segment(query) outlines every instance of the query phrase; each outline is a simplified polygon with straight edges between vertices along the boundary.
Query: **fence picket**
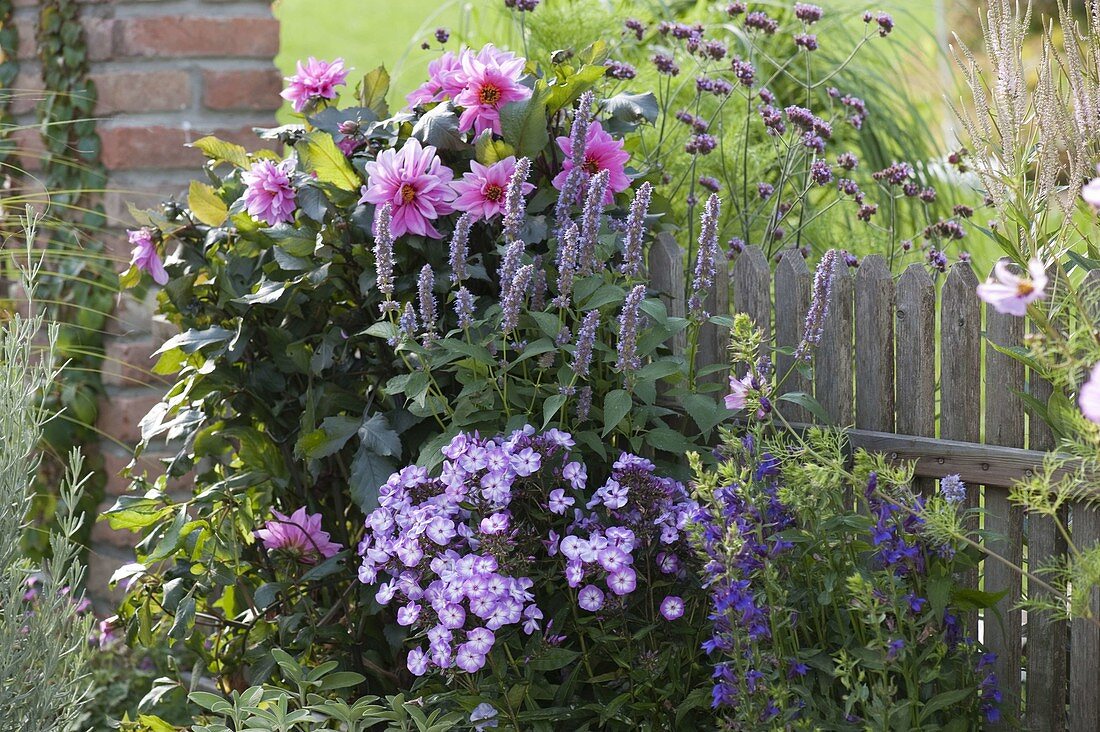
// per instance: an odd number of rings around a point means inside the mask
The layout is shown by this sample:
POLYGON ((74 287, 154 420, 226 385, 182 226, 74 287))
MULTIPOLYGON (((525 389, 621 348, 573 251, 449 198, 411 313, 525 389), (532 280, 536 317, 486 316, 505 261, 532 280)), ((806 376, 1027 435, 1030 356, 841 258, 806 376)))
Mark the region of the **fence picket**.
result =
MULTIPOLYGON (((904 272, 897 283, 895 371, 899 376, 896 387, 896 428, 899 433, 922 437, 934 437, 936 424, 935 411, 935 365, 936 345, 935 341, 936 295, 934 283, 923 265, 913 263, 904 272)), ((923 493, 928 494, 934 486, 933 480, 917 478, 914 486, 923 493)))
MULTIPOLYGON (((997 560, 985 560, 985 589, 992 592, 1007 591, 1007 595, 997 604, 996 612, 986 612, 984 619, 984 642, 997 656, 995 668, 1004 698, 1002 710, 1004 720, 1017 719, 1020 707, 1022 640, 1021 612, 1017 606, 1021 597, 1021 576, 997 560)), ((1013 447, 1024 447, 1024 405, 1016 393, 1023 391, 1025 377, 1023 364, 987 345, 985 367, 985 443, 1013 447)), ((985 528, 993 536, 986 542, 989 548, 1018 566, 1023 564, 1023 510, 1008 500, 1006 489, 985 486, 985 528)), ((986 331, 989 344, 1011 347, 1021 342, 1024 334, 1024 319, 999 313, 987 306, 986 311, 986 331)))
POLYGON ((754 245, 746 247, 736 260, 732 268, 731 285, 734 312, 742 312, 748 314, 757 326, 764 332, 766 342, 770 340, 771 324, 771 296, 770 292, 771 270, 766 256, 760 248, 754 245))
MULTIPOLYGON (((979 442, 981 423, 977 416, 980 412, 981 386, 981 319, 980 304, 976 294, 977 279, 969 263, 959 262, 952 266, 941 289, 941 369, 940 436, 944 439, 979 442)), ((968 508, 978 508, 980 501, 981 487, 970 482, 967 486, 967 495, 964 505, 968 508)), ((961 577, 964 586, 976 589, 978 585, 977 570, 970 570, 961 577)), ((972 637, 977 637, 977 613, 969 613, 965 618, 965 625, 972 637)), ((973 522, 969 528, 978 528, 973 522)))
MULTIPOLYGON (((729 328, 705 322, 700 328, 698 339, 698 348, 696 356, 696 369, 700 370, 711 365, 728 363, 729 328)), ((717 265, 713 287, 708 291, 704 307, 707 312, 713 315, 729 316, 730 312, 730 286, 729 267, 725 261, 720 261, 717 265)), ((728 368, 696 378, 699 382, 724 384, 728 379, 728 368)))
MULTIPOLYGON (((796 348, 802 337, 805 318, 809 308, 811 296, 811 275, 805 260, 797 249, 788 249, 783 253, 775 273, 775 342, 778 347, 796 348)), ((795 362, 791 355, 778 354, 776 358, 777 372, 781 378, 786 377, 780 393, 800 392, 812 395, 813 388, 810 379, 794 369, 795 362)), ((781 408, 781 412, 790 422, 809 422, 812 418, 807 409, 786 402, 781 408)))
POLYGON ((879 255, 870 255, 863 259, 855 277, 855 339, 856 427, 863 429, 891 432, 895 429, 894 326, 894 314, 896 302, 896 293, 893 279, 885 259, 879 255))
POLYGON ((838 257, 833 270, 832 291, 820 345, 816 352, 814 370, 815 396, 833 425, 844 427, 852 424, 853 410, 853 290, 852 277, 846 264, 838 257))
MULTIPOLYGON (((1100 732, 1100 700, 1097 693, 1097 686, 1100 680, 1100 629, 1087 620, 1076 619, 1070 624, 1071 648, 1069 678, 1069 698, 1073 701, 1069 706, 1069 732, 1100 732)), ((1100 540, 1100 509, 1079 503, 1072 507, 1073 518, 1072 533, 1074 544, 1082 551, 1095 547, 1100 540)), ((1093 270, 1088 273, 1082 285, 1082 292, 1100 291, 1100 270, 1093 270)), ((1095 617, 1100 617, 1100 588, 1094 587, 1091 592, 1090 606, 1095 617)), ((1100 302, 1091 300, 1094 310, 1091 315, 1094 321, 1100 320, 1100 302)))
MULTIPOLYGON (((1058 732, 1066 730, 1067 655, 1068 629, 1064 621, 1053 619, 1050 613, 1030 610, 1027 617, 1027 637, 1026 641, 1027 671, 1026 700, 1024 718, 1026 726, 1031 729, 1058 732)), ((1066 545, 1053 520, 1032 513, 1028 518, 1027 568, 1033 572, 1066 551, 1066 545)), ((1038 415, 1030 412, 1028 421, 1029 435, 1029 447, 1034 450, 1052 450, 1056 444, 1053 433, 1038 415)), ((1051 393, 1051 386, 1032 372, 1029 376, 1029 393, 1045 405, 1051 393)), ((1029 598, 1050 597, 1042 588, 1028 586, 1027 591, 1029 598)), ((1067 517, 1064 512, 1058 518, 1064 522, 1067 517)))
MULTIPOLYGON (((684 296, 684 274, 683 253, 676 239, 669 232, 661 232, 655 238, 648 251, 648 277, 651 288, 659 294, 666 307, 670 317, 684 318, 686 314, 686 304, 684 296)), ((673 337, 671 344, 672 351, 677 354, 682 354, 686 349, 687 339, 686 332, 682 330, 673 337)))

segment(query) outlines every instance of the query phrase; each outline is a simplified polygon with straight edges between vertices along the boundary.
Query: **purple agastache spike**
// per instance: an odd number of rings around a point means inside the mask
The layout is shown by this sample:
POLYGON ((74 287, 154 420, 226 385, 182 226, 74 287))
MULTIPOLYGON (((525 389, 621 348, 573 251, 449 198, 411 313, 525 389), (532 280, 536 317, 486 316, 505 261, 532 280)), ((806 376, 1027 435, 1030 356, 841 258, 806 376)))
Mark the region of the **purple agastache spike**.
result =
POLYGON ((590 110, 594 101, 594 93, 587 90, 579 99, 570 134, 572 167, 563 184, 555 209, 555 226, 559 236, 570 218, 569 211, 577 199, 580 187, 583 180, 588 131, 590 120, 590 110))
POLYGON ((374 235, 375 243, 373 251, 375 259, 376 275, 376 286, 383 296, 384 300, 380 308, 383 313, 396 309, 396 304, 392 300, 394 286, 393 267, 394 269, 393 250, 394 238, 392 234, 391 224, 392 220, 392 206, 389 202, 376 210, 374 225, 374 235))
POLYGON ((599 265, 596 252, 604 205, 604 197, 608 183, 610 174, 608 170, 602 170, 589 179, 584 209, 582 215, 581 229, 579 243, 579 267, 582 274, 590 274, 598 271, 599 265))
POLYGON ((419 328, 416 313, 413 307, 412 303, 406 303, 399 320, 399 331, 402 339, 413 339, 419 328))
POLYGON ((456 223, 450 245, 450 251, 451 283, 458 285, 467 278, 468 240, 472 219, 469 213, 463 213, 456 223))
POLYGON ((472 325, 472 319, 474 308, 474 303, 472 293, 465 286, 461 286, 457 291, 455 295, 454 308, 458 321, 459 327, 465 329, 472 325))
POLYGON ((822 258, 816 270, 814 278, 811 304, 806 316, 802 339, 793 356, 797 360, 809 360, 813 348, 820 342, 828 312, 835 267, 839 257, 837 250, 830 248, 822 258))
POLYGON ((624 261, 620 268, 621 273, 631 278, 640 278, 644 272, 643 255, 643 244, 646 231, 645 226, 645 220, 651 200, 652 187, 649 182, 645 182, 639 188, 631 205, 630 211, 626 224, 626 230, 623 240, 623 253, 624 261))
POLYGON ((577 397, 576 416, 578 421, 585 421, 588 417, 591 409, 593 392, 591 386, 584 386, 578 393, 577 397))
POLYGON ((503 222, 503 232, 504 242, 509 243, 519 239, 523 226, 526 214, 526 205, 523 193, 523 187, 529 177, 531 161, 526 156, 517 161, 505 193, 505 202, 503 222))
POLYGON ((585 379, 588 375, 592 357, 593 349, 600 318, 599 310, 592 310, 587 313, 578 330, 575 347, 572 369, 577 378, 585 379))
POLYGON ((500 284, 502 293, 506 289, 518 270, 525 248, 524 242, 520 240, 514 240, 507 245, 501 262, 500 271, 500 284))
POLYGON ((569 222, 562 236, 558 251, 558 276, 557 285, 558 295, 553 302, 554 306, 560 308, 567 308, 570 304, 574 277, 578 265, 579 249, 578 244, 579 232, 575 223, 569 222))
POLYGON ((692 288, 692 293, 688 304, 690 316, 695 319, 704 320, 708 315, 704 310, 704 302, 708 290, 713 286, 716 274, 719 250, 718 243, 718 224, 720 213, 720 200, 716 194, 711 194, 705 204, 701 219, 701 223, 692 288))
POLYGON ((504 296, 502 303, 502 332, 506 335, 510 334, 517 327, 522 303, 524 298, 527 294, 534 274, 534 266, 529 264, 519 268, 510 282, 504 296))
POLYGON ((629 382, 629 375, 640 368, 641 364, 637 352, 637 342, 639 327, 643 316, 640 310, 640 306, 646 292, 646 285, 638 284, 627 295, 619 319, 618 359, 616 365, 617 370, 623 373, 625 378, 629 382))
POLYGON ((421 269, 418 280, 418 293, 420 318, 425 334, 425 339, 430 340, 435 331, 436 311, 436 301, 433 293, 434 283, 434 273, 430 264, 425 264, 421 269))

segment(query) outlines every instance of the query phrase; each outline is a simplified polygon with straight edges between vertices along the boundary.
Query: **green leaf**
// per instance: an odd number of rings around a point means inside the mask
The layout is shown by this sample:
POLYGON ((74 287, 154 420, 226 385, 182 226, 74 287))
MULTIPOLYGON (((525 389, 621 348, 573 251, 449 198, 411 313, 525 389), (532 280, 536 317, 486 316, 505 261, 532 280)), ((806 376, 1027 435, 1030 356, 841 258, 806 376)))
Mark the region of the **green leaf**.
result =
POLYGON ((707 433, 726 417, 728 411, 712 397, 699 394, 687 394, 681 398, 681 402, 688 414, 703 433, 707 433))
POLYGON ((604 427, 601 436, 606 436, 619 425, 629 412, 633 404, 633 401, 630 394, 624 390, 620 389, 611 392, 606 395, 603 408, 604 427))
POLYGON ((565 107, 570 105, 582 94, 605 76, 608 68, 602 65, 589 64, 582 67, 568 76, 565 80, 550 87, 551 92, 547 100, 547 111, 552 114, 565 107))
POLYGON ((302 165, 306 170, 315 174, 318 181, 331 184, 345 191, 358 191, 361 184, 361 180, 346 158, 336 145, 331 135, 317 130, 308 134, 295 144, 295 149, 298 153, 302 165))
POLYGON ((339 451, 356 432, 360 425, 360 419, 343 415, 325 417, 320 428, 302 435, 295 446, 294 452, 297 457, 313 460, 328 457, 339 451))
POLYGON ((190 182, 188 197, 188 206, 196 218, 207 225, 217 227, 224 223, 228 215, 228 207, 217 195, 213 187, 196 180, 190 182))
POLYGON ((965 588, 956 588, 952 593, 952 601, 964 610, 992 608, 1009 593, 1007 589, 997 592, 987 592, 965 588))
POLYGON ((515 149, 517 156, 535 158, 549 143, 546 102, 549 96, 549 88, 544 81, 540 80, 536 84, 531 97, 525 100, 510 103, 500 108, 500 116, 502 135, 505 141, 515 149))
POLYGON ((358 96, 360 105, 373 111, 380 120, 389 116, 389 110, 386 99, 390 86, 390 76, 383 64, 364 75, 358 90, 358 96))
POLYGON ((562 406, 568 401, 568 396, 560 394, 555 394, 546 399, 543 406, 543 420, 542 429, 546 429, 549 424, 554 420, 562 406))
POLYGON ((378 499, 378 490, 395 470, 396 466, 389 458, 379 455, 366 447, 361 445, 351 465, 349 484, 350 493, 353 501, 365 515, 377 507, 378 499))
POLYGON ((182 600, 177 608, 168 636, 176 640, 182 640, 186 639, 189 629, 193 627, 196 610, 196 602, 193 596, 189 595, 182 600))
POLYGON ((235 335, 235 331, 215 326, 204 330, 190 329, 171 338, 158 348, 154 355, 159 355, 173 349, 178 348, 186 354, 192 354, 206 346, 228 340, 235 335))
POLYGON ((784 394, 779 397, 779 401, 789 402, 797 405, 810 412, 817 420, 821 424, 829 425, 833 421, 825 411, 823 406, 812 396, 803 392, 790 392, 784 394))
POLYGON ((561 669, 573 662, 580 656, 580 652, 558 647, 551 647, 545 652, 527 662, 528 667, 535 670, 546 671, 551 671, 561 669))
POLYGON ((375 413, 361 423, 358 428, 358 433, 362 445, 377 454, 383 456, 399 456, 401 452, 401 444, 400 437, 390 426, 388 421, 382 413, 375 413))
POLYGON ((502 140, 494 140, 491 130, 487 130, 478 137, 475 143, 475 159, 483 165, 488 166, 515 154, 514 149, 502 140))
POLYGON ((219 162, 227 162, 239 168, 248 168, 250 164, 247 150, 242 146, 221 140, 213 136, 206 136, 189 145, 200 150, 209 158, 219 162))
POLYGON ((620 93, 606 100, 602 105, 607 113, 613 118, 632 125, 636 125, 645 122, 652 124, 656 121, 660 110, 656 97, 652 92, 636 94, 620 93))
POLYGON ((414 126, 411 135, 426 145, 430 145, 442 150, 458 150, 467 146, 459 129, 459 120, 449 100, 438 104, 419 119, 414 126))

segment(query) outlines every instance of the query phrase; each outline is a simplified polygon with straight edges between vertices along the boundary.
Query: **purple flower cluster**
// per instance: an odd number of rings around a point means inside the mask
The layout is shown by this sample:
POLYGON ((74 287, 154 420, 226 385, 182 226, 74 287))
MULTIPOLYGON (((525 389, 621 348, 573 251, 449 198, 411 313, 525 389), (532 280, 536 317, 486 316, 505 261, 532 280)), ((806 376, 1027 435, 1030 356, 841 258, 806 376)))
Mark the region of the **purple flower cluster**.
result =
MULTIPOLYGON (((366 519, 366 533, 358 548, 360 582, 376 586, 379 604, 395 606, 397 623, 421 633, 426 642, 408 653, 407 668, 418 677, 436 669, 457 669, 468 674, 480 671, 501 635, 517 629, 530 636, 541 629, 543 592, 552 592, 563 575, 569 587, 579 589, 574 600, 581 609, 597 613, 611 597, 626 598, 640 583, 634 564, 638 549, 656 551, 656 566, 663 574, 682 579, 690 553, 684 528, 698 509, 679 482, 657 476, 651 461, 624 453, 614 465, 609 479, 597 490, 589 493, 587 467, 571 453, 575 443, 569 434, 552 429, 540 434, 528 426, 505 438, 482 439, 475 434, 460 434, 441 450, 444 458, 440 475, 434 478, 423 468, 411 465, 392 475, 380 490, 379 505, 366 519)), ((661 615, 672 621, 684 613, 684 601, 672 594, 661 603, 661 615)))

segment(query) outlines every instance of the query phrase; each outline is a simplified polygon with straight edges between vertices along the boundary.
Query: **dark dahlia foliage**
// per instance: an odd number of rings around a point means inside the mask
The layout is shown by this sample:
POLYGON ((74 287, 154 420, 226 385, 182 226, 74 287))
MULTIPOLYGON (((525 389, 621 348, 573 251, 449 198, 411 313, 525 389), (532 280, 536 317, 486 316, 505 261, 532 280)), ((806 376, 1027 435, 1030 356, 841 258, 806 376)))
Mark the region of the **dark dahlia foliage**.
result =
POLYGON ((949 525, 960 536, 959 499, 965 492, 956 477, 944 481, 943 494, 927 500, 910 492, 911 471, 888 466, 883 459, 859 452, 852 472, 846 471, 842 436, 812 431, 804 442, 788 438, 762 440, 760 434, 726 438, 718 468, 698 471, 698 499, 704 504, 696 543, 708 562, 704 572, 711 596, 713 635, 704 644, 715 666, 712 700, 727 729, 974 729, 1000 718, 1000 694, 990 655, 966 631, 967 617, 979 608, 990 607, 1000 596, 958 587, 955 575, 977 566, 978 550, 950 537, 949 525))

